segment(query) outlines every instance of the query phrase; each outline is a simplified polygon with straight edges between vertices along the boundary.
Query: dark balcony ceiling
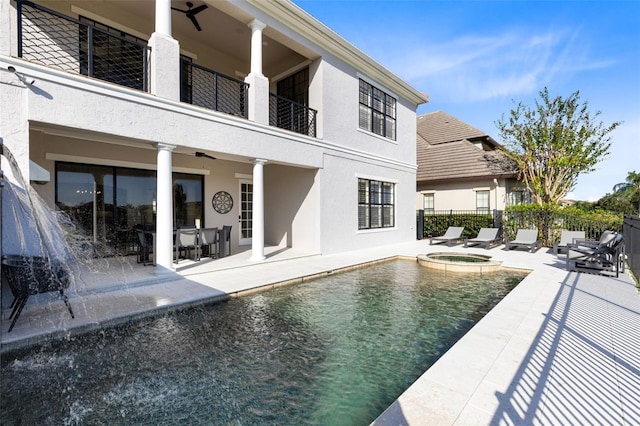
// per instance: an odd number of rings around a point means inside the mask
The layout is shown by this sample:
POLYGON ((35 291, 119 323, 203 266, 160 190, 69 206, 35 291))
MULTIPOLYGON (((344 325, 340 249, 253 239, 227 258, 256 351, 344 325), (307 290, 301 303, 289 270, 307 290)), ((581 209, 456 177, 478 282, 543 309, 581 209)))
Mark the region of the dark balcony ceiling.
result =
MULTIPOLYGON (((246 25, 252 21, 253 17, 238 9, 230 3, 225 1, 196 1, 191 2, 197 7, 206 3, 209 7, 197 15, 197 19, 203 31, 197 31, 193 24, 183 13, 176 11, 171 11, 172 25, 172 36, 180 42, 181 48, 202 55, 194 46, 200 46, 204 49, 210 48, 225 54, 243 64, 246 69, 238 70, 245 73, 249 73, 250 55, 251 29, 246 25)), ((277 33, 272 28, 265 28, 263 35, 263 72, 268 78, 282 73, 313 56, 311 52, 306 51, 296 43, 277 33)), ((153 24, 155 20, 155 0, 139 0, 137 1, 116 1, 119 12, 125 16, 139 16, 143 22, 149 22, 152 27, 145 29, 149 33, 153 32, 153 24)), ((172 7, 187 10, 186 1, 171 1, 172 7)), ((76 2, 80 7, 89 6, 93 2, 82 1, 76 2)))

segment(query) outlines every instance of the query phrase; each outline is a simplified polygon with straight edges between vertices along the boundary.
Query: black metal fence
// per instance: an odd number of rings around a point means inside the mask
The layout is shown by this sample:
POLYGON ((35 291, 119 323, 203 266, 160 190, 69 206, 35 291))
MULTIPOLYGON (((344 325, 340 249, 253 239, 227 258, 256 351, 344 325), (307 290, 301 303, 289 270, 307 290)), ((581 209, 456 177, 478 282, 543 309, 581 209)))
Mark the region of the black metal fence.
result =
POLYGON ((192 63, 187 59, 181 58, 181 101, 214 110, 246 118, 248 114, 248 91, 249 85, 243 81, 225 75, 212 70, 192 63))
MULTIPOLYGON (((500 228, 501 211, 495 211, 488 213, 483 212, 479 213, 474 210, 469 211, 457 210, 436 211, 426 212, 419 210, 418 216, 422 215, 422 238, 443 235, 449 226, 464 227, 463 237, 475 237, 481 228, 500 228)), ((421 228, 419 224, 418 229, 421 228)))
POLYGON ((625 252, 629 266, 634 275, 636 280, 640 280, 640 217, 625 217, 623 224, 623 232, 625 248, 625 252))
POLYGON ((286 98, 270 93, 269 110, 269 124, 283 129, 289 130, 312 137, 316 137, 316 121, 317 111, 303 104, 295 102, 286 98))
POLYGON ((144 91, 148 91, 148 62, 150 47, 128 37, 115 34, 28 1, 18 1, 18 56, 28 60, 67 71, 75 72, 128 87, 144 91))
POLYGON ((499 228, 503 240, 513 240, 518 229, 530 229, 537 228, 543 245, 550 247, 560 240, 561 230, 569 230, 584 231, 587 238, 598 239, 605 230, 622 232, 622 218, 612 220, 584 218, 580 216, 536 210, 526 211, 505 211, 495 210, 491 213, 480 213, 473 211, 450 210, 446 211, 425 212, 418 210, 418 229, 422 228, 422 233, 417 235, 419 239, 434 236, 443 235, 449 226, 461 226, 465 228, 463 232, 463 237, 475 237, 481 227, 499 228))

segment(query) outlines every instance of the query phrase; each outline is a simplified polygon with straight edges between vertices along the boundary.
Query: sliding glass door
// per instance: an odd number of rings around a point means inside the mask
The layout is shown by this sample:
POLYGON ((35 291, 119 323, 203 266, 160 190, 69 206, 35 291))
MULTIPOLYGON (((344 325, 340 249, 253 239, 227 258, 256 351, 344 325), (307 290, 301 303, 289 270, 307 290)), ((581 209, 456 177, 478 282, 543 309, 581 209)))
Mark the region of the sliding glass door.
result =
MULTIPOLYGON (((135 233, 137 229, 154 229, 156 216, 156 171, 106 166, 102 166, 60 162, 56 164, 56 203, 59 208, 67 213, 81 231, 90 237, 94 243, 103 244, 114 248, 121 252, 131 252, 135 247, 135 233)), ((203 176, 180 173, 173 173, 174 203, 173 207, 174 227, 193 226, 196 219, 203 219, 203 176)))

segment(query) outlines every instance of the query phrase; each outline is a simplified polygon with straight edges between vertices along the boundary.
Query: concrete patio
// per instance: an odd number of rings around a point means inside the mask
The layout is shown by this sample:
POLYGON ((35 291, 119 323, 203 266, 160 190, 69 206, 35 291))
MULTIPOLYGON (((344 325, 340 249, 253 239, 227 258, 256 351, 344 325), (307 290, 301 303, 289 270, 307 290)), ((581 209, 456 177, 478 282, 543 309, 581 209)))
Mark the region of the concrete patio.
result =
POLYGON ((264 288, 294 283, 332 273, 343 268, 398 256, 414 258, 419 254, 440 251, 474 252, 491 255, 508 267, 531 269, 531 273, 404 393, 373 423, 377 425, 560 424, 640 424, 640 332, 640 298, 632 277, 626 272, 615 278, 565 271, 563 261, 544 248, 533 254, 522 250, 505 251, 502 246, 488 250, 474 248, 430 246, 427 240, 327 256, 275 248, 268 249, 266 262, 249 262, 250 252, 239 253, 224 259, 180 262, 176 274, 164 272, 155 267, 126 263, 104 266, 84 272, 82 283, 68 293, 75 315, 73 320, 61 300, 45 294, 31 298, 12 332, 7 334, 9 310, 2 311, 1 349, 5 351, 48 339, 60 338, 170 310, 223 299, 264 288))

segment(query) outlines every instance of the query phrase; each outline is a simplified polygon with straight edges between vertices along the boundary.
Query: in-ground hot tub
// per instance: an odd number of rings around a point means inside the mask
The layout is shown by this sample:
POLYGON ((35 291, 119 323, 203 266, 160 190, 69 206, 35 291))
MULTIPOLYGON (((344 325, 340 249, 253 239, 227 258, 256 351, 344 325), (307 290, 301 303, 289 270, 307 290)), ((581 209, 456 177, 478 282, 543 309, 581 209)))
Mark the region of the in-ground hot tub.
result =
POLYGON ((417 259, 420 265, 429 268, 443 270, 453 272, 474 272, 478 273, 489 272, 493 272, 501 270, 502 261, 492 260, 491 256, 469 253, 442 252, 433 253, 418 255, 417 259))

